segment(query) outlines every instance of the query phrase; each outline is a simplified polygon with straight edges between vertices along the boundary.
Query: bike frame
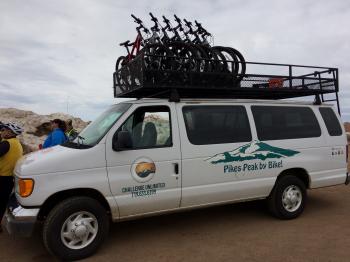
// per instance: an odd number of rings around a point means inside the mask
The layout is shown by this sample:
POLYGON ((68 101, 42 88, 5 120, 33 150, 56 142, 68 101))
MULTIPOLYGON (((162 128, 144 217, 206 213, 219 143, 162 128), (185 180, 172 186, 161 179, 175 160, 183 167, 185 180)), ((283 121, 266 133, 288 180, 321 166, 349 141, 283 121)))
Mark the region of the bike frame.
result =
POLYGON ((134 42, 131 50, 131 53, 127 47, 127 51, 128 51, 127 61, 129 61, 139 53, 141 45, 142 40, 143 40, 142 36, 139 32, 134 42))

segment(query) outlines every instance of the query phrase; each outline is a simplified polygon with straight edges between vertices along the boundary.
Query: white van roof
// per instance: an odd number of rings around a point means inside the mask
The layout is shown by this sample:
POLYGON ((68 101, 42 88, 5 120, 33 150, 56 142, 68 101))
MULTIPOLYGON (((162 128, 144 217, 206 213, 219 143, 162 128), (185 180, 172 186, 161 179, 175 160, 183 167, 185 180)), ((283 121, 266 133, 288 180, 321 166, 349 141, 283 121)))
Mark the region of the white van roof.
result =
MULTIPOLYGON (((289 100, 271 100, 241 99, 198 99, 188 98, 184 98, 179 101, 182 103, 245 103, 254 104, 254 103, 261 104, 271 104, 292 105, 303 105, 314 106, 314 102, 312 101, 289 100)), ((135 99, 123 101, 124 102, 126 102, 135 104, 152 103, 161 103, 167 101, 168 101, 168 99, 158 98, 144 98, 140 99, 135 99)), ((333 104, 325 103, 321 103, 323 104, 317 106, 334 106, 333 104)))

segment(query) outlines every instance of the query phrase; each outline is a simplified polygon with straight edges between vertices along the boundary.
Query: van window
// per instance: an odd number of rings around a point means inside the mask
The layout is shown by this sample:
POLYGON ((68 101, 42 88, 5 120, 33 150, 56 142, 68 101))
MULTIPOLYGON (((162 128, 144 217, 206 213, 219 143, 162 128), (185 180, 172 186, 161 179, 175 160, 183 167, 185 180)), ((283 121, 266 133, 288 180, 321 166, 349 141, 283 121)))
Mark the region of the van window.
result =
POLYGON ((197 145, 229 143, 242 142, 249 142, 252 138, 248 117, 244 106, 187 106, 183 108, 183 111, 186 128, 188 138, 191 143, 197 145))
POLYGON ((124 123, 118 130, 129 131, 131 135, 133 142, 133 149, 142 149, 160 147, 168 147, 172 146, 171 128, 170 119, 170 109, 166 106, 151 106, 147 107, 141 107, 135 110, 135 111, 124 123))
POLYGON ((326 108, 322 107, 318 109, 320 110, 320 112, 325 123, 327 129, 330 136, 338 136, 342 135, 342 129, 340 124, 334 112, 331 108, 326 108))
POLYGON ((321 136, 321 130, 318 122, 312 109, 308 107, 268 106, 253 106, 251 107, 257 129, 257 133, 259 140, 272 140, 289 139, 308 138, 321 136))
MULTIPOLYGON (((97 144, 105 135, 115 123, 129 108, 132 105, 128 103, 121 103, 111 107, 103 113, 95 120, 86 127, 73 142, 78 145, 81 143, 84 146, 93 146, 97 144)), ((66 143, 65 146, 69 146, 66 143)))

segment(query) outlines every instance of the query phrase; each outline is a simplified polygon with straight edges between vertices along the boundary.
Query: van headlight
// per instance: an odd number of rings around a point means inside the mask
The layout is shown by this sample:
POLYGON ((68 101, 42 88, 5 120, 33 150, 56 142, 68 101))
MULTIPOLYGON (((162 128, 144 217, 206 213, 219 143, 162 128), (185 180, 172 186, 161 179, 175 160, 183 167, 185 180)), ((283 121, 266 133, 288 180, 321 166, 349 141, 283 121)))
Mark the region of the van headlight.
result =
POLYGON ((31 195, 33 191, 34 187, 34 180, 29 178, 26 178, 24 179, 16 177, 15 180, 15 189, 17 194, 22 197, 27 197, 31 195))

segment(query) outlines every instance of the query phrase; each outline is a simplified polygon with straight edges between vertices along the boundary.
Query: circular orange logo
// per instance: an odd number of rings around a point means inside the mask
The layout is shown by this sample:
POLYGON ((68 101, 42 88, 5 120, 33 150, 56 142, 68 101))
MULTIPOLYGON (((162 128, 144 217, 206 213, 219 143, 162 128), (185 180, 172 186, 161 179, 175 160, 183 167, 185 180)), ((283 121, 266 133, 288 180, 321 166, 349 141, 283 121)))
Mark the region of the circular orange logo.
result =
POLYGON ((156 166, 152 160, 148 158, 143 157, 136 160, 133 164, 131 168, 131 173, 133 177, 136 181, 141 182, 141 183, 146 182, 152 179, 156 171, 156 166))

